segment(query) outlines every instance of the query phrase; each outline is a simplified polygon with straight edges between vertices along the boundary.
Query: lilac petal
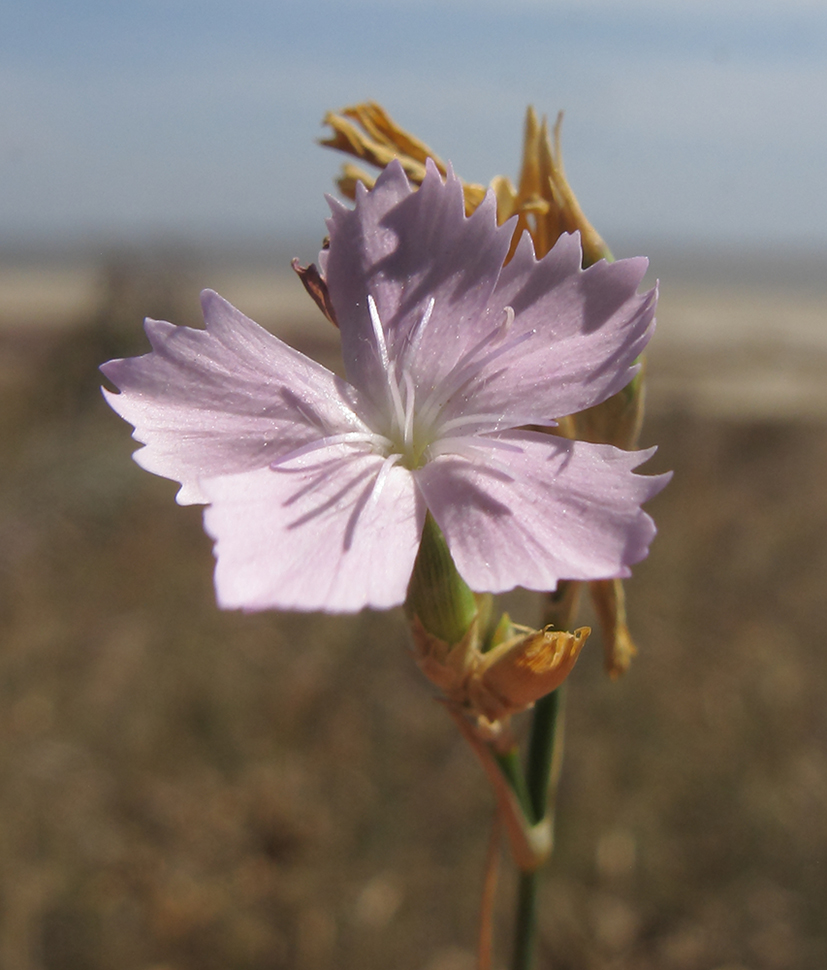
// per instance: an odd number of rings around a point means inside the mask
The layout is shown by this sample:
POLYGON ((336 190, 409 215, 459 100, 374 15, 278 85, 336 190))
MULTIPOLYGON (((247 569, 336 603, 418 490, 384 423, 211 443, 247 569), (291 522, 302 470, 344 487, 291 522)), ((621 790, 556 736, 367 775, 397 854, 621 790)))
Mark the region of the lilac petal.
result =
POLYGON ((632 470, 652 455, 654 450, 627 453, 607 445, 595 445, 532 432, 517 431, 467 439, 455 448, 460 454, 442 454, 414 473, 418 486, 443 533, 459 572, 472 589, 497 593, 518 586, 536 590, 553 590, 561 579, 589 580, 630 575, 629 566, 645 557, 656 530, 653 521, 639 506, 663 488, 671 475, 641 476, 632 474, 632 470))
POLYGON ((344 446, 313 455, 312 460, 207 480, 202 486, 211 504, 205 511, 205 529, 214 538, 217 561, 215 580, 218 602, 222 608, 317 610, 352 613, 366 606, 383 609, 403 603, 419 544, 425 512, 409 471, 396 464, 392 466, 377 455, 358 454, 344 446))
POLYGON ((624 387, 634 376, 633 364, 652 336, 657 289, 641 294, 636 293, 648 265, 645 259, 625 259, 612 263, 600 262, 582 271, 579 234, 561 236, 554 248, 539 262, 535 260, 530 237, 524 235, 512 260, 503 270, 492 298, 492 317, 502 319, 510 306, 515 316, 503 333, 502 338, 483 349, 461 394, 455 394, 443 414, 447 418, 470 411, 498 414, 500 428, 533 423, 540 424, 599 403, 624 387))
MULTIPOLYGON (((344 359, 349 380, 365 392, 385 385, 366 299, 372 295, 382 323, 389 357, 401 369, 409 369, 419 392, 436 383, 491 326, 485 324, 488 303, 510 243, 511 226, 496 227, 495 198, 490 194, 470 218, 465 218, 461 181, 450 173, 444 184, 435 166, 429 160, 425 180, 414 193, 397 161, 385 168, 371 193, 359 186, 354 210, 333 203, 329 222, 330 248, 324 256, 324 271, 342 334, 344 359), (421 340, 418 330, 433 300, 426 331, 427 349, 416 352, 421 340)), ((375 401, 381 408, 385 399, 375 401)))
POLYGON ((264 330, 209 289, 201 295, 207 330, 177 327, 165 322, 147 320, 146 330, 154 350, 141 357, 112 361, 102 366, 103 373, 120 388, 120 394, 103 391, 114 410, 135 427, 134 437, 147 446, 136 453, 136 461, 149 471, 182 482, 177 501, 183 504, 207 501, 198 484, 202 478, 254 470, 312 441, 341 434, 367 432, 367 428, 354 412, 358 396, 345 382, 264 330))

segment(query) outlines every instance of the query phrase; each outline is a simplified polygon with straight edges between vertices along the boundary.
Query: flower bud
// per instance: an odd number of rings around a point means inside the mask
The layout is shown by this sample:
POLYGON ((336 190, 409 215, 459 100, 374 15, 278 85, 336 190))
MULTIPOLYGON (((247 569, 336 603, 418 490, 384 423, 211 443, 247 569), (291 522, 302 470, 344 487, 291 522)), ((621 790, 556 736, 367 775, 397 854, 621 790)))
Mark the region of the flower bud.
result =
POLYGON ((457 571, 444 538, 430 513, 426 516, 421 542, 408 588, 405 609, 410 621, 417 617, 423 630, 432 637, 449 645, 459 644, 465 638, 472 626, 478 611, 477 603, 474 595, 457 571))

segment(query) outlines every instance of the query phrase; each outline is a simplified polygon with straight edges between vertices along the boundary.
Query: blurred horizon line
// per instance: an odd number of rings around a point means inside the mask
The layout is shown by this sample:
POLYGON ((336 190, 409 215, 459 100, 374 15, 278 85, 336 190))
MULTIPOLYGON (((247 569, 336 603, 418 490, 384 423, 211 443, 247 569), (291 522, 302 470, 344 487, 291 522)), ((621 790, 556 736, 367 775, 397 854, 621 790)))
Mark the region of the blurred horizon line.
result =
MULTIPOLYGON (((201 266, 266 271, 290 275, 293 257, 304 263, 316 261, 323 237, 312 238, 308 233, 283 233, 267 237, 257 234, 224 236, 169 233, 165 234, 58 237, 47 240, 17 240, 0 238, 0 265, 6 269, 45 266, 65 269, 99 267, 115 262, 143 264, 169 260, 183 268, 201 266)), ((769 287, 796 286, 821 292, 827 289, 827 245, 772 246, 767 242, 748 245, 635 236, 613 238, 610 244, 616 259, 645 255, 651 261, 647 278, 667 278, 690 284, 769 287)))

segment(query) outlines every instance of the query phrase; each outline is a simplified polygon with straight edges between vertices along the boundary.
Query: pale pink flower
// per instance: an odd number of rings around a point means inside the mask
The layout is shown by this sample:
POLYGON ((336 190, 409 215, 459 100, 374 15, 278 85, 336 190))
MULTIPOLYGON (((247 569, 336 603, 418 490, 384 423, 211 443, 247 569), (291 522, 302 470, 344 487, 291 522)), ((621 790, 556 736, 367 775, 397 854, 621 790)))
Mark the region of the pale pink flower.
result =
POLYGON ((466 219, 460 182, 451 173, 444 184, 433 165, 416 192, 396 162, 385 170, 370 193, 360 186, 354 210, 331 200, 330 245, 320 262, 340 328, 347 380, 341 379, 259 327, 211 290, 202 295, 205 331, 150 320, 145 324, 153 352, 102 367, 122 393, 105 392, 112 407, 135 427, 134 437, 146 445, 134 457, 145 469, 180 482, 179 503, 206 503, 205 528, 215 540, 217 598, 224 608, 348 611, 403 603, 428 508, 441 529, 460 573, 473 590, 498 592, 517 586, 552 591, 560 579, 588 580, 629 575, 629 566, 645 557, 656 527, 639 506, 662 488, 669 476, 642 477, 632 470, 652 454, 569 440, 525 429, 599 403, 625 386, 652 331, 656 292, 636 293, 647 265, 643 258, 599 263, 583 271, 578 236, 563 236, 544 259, 537 261, 525 234, 513 259, 504 267, 512 227, 497 227, 493 195, 466 219))

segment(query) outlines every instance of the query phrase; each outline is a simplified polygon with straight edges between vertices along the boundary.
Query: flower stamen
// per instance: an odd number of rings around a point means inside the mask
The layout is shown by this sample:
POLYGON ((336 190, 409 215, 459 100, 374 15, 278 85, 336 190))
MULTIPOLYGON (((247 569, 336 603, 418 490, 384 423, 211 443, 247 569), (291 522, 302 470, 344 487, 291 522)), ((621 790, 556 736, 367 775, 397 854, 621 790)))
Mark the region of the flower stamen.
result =
POLYGON ((419 349, 423 335, 432 315, 435 304, 435 298, 431 296, 418 326, 412 328, 407 337, 405 345, 401 348, 399 358, 407 360, 414 358, 419 349))
POLYGON ((386 372, 390 370, 388 350, 381 321, 375 301, 372 295, 368 295, 367 300, 369 312, 381 364, 386 372))
POLYGON ((404 429, 406 425, 406 408, 402 400, 401 391, 398 383, 391 368, 388 350, 380 317, 373 297, 368 294, 367 301, 380 361, 386 378, 386 382, 392 406, 395 413, 395 419, 396 428, 400 430, 404 429))
POLYGON ((403 375, 406 390, 405 413, 403 437, 404 443, 406 450, 410 450, 413 446, 413 441, 415 397, 415 388, 413 380, 409 372, 405 371, 403 375))
MULTIPOLYGON (((435 424, 441 411, 453 397, 468 387, 490 363, 514 350, 520 345, 534 336, 534 331, 528 331, 502 343, 482 356, 479 355, 486 347, 504 336, 503 328, 499 326, 490 332, 461 357, 447 379, 434 388, 421 410, 420 414, 422 422, 429 425, 435 424)), ((511 326, 507 318, 506 327, 511 326)))
MULTIPOLYGON (((491 453, 492 449, 476 444, 469 438, 443 438, 431 445, 428 449, 428 460, 443 456, 456 456, 467 460, 479 468, 486 468, 490 471, 495 470, 510 480, 514 480, 515 476, 514 469, 505 461, 495 457, 491 453)), ((495 449, 499 446, 500 450, 512 452, 522 452, 519 448, 491 439, 495 443, 495 449)), ((486 445, 490 442, 486 438, 486 445)))
POLYGON ((380 498, 383 491, 389 475, 393 467, 402 460, 403 456, 399 453, 395 453, 385 458, 378 472, 372 488, 371 493, 361 513, 367 515, 374 509, 380 498))

